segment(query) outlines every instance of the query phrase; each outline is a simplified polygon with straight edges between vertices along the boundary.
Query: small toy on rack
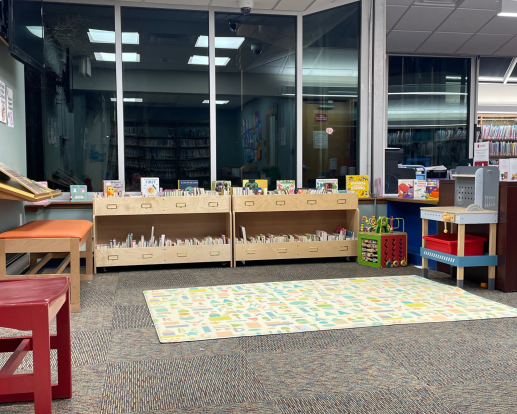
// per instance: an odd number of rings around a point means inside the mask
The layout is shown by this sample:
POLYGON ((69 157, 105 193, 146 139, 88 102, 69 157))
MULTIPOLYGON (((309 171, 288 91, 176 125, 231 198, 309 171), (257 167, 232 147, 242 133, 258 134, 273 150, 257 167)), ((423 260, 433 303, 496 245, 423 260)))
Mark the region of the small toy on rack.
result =
POLYGON ((365 231, 365 226, 368 222, 367 218, 366 216, 362 216, 361 220, 360 231, 363 232, 365 231))
POLYGON ((359 246, 360 254, 358 260, 360 264, 378 268, 402 267, 407 266, 407 235, 404 231, 404 219, 400 218, 387 217, 371 218, 369 223, 365 216, 363 218, 366 231, 361 231, 359 235, 359 246), (373 221, 376 225, 371 227, 366 226, 373 221))

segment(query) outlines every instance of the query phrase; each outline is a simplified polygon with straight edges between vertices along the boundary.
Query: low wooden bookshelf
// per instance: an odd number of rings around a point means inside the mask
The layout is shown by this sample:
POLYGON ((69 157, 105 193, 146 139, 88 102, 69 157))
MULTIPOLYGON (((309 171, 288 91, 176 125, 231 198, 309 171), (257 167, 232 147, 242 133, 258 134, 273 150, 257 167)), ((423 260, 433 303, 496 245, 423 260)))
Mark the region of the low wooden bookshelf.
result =
POLYGON ((323 230, 330 234, 334 233, 337 228, 342 227, 354 232, 356 238, 359 231, 358 195, 354 193, 340 194, 282 195, 246 196, 232 196, 234 264, 238 261, 246 261, 307 258, 342 257, 356 257, 358 253, 358 240, 334 241, 274 243, 251 243, 237 244, 237 239, 240 235, 240 225, 245 228, 247 236, 252 236, 269 233, 274 234, 297 234, 314 233, 318 230, 323 230))
MULTIPOLYGON (((124 241, 129 233, 133 233, 135 240, 139 240, 142 234, 148 240, 153 226, 155 238, 159 238, 163 234, 170 239, 203 238, 207 236, 218 237, 223 233, 231 242, 232 238, 231 203, 231 196, 189 196, 187 197, 138 197, 116 198, 94 198, 93 203, 93 212, 95 245, 109 244, 110 240, 124 241)), ((211 262, 232 262, 232 244, 210 245, 130 248, 94 249, 94 268, 96 273, 98 267, 148 265, 211 262)))

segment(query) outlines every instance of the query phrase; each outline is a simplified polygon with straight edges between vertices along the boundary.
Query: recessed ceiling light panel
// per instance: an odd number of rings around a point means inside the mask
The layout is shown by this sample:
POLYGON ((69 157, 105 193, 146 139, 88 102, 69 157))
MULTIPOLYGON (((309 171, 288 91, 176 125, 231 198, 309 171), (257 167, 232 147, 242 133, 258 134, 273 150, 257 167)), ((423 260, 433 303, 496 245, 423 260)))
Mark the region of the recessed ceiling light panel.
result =
MULTIPOLYGON (((89 29, 87 33, 89 39, 91 43, 102 43, 115 44, 115 31, 109 31, 93 29, 89 29)), ((139 33, 135 32, 128 32, 126 33, 122 33, 122 44, 139 44, 139 33)))
MULTIPOLYGON (((116 54, 114 53, 98 52, 94 52, 95 59, 98 61, 113 62, 117 61, 116 60, 116 54)), ((122 53, 122 61, 125 62, 140 62, 140 54, 130 52, 132 53, 122 53)))
MULTIPOLYGON (((227 100, 216 100, 216 105, 222 105, 227 104, 230 102, 227 100)), ((205 100, 201 103, 205 104, 209 104, 210 102, 209 100, 205 100)))
MULTIPOLYGON (((203 56, 195 55, 190 57, 188 64, 197 65, 209 65, 209 57, 207 56, 203 56)), ((225 66, 229 63, 230 59, 229 57, 215 57, 215 65, 218 66, 225 66)))
MULTIPOLYGON (((245 39, 244 37, 215 37, 215 47, 221 49, 239 49, 245 39)), ((200 47, 207 48, 209 45, 209 40, 208 36, 202 35, 198 37, 195 47, 200 47)))

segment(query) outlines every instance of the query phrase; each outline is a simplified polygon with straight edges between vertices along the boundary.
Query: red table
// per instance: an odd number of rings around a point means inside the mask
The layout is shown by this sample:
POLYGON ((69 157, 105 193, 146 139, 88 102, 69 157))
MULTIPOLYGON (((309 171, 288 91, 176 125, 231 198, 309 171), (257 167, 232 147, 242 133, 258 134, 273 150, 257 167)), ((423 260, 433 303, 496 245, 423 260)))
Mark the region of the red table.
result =
POLYGON ((72 391, 69 280, 67 276, 51 278, 18 280, 14 279, 0 280, 0 327, 22 330, 32 330, 32 336, 0 338, 0 352, 14 352, 0 371, 0 403, 35 400, 35 413, 40 414, 52 413, 52 398, 71 398, 72 391), (34 369, 32 374, 14 374, 26 354, 32 350, 33 354, 34 369), (58 384, 51 384, 50 349, 57 349, 58 357, 58 384), (49 324, 56 316, 57 335, 50 335, 49 324))

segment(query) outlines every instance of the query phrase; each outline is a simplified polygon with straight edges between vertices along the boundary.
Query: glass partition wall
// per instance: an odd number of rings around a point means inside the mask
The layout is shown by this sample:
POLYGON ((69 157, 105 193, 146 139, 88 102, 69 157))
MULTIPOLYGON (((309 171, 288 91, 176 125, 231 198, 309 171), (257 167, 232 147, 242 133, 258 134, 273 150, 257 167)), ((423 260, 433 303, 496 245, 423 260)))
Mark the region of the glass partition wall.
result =
POLYGON ((269 190, 276 189, 276 180, 295 180, 296 174, 296 98, 294 91, 296 84, 296 16, 263 15, 257 14, 248 15, 223 13, 215 13, 216 86, 217 138, 217 179, 232 181, 232 185, 241 185, 242 179, 269 179, 269 190))
POLYGON ((357 2, 304 17, 303 22, 303 187, 315 187, 316 178, 338 178, 339 188, 346 188, 345 175, 359 173, 357 164, 359 147, 358 136, 358 109, 359 95, 358 91, 360 32, 360 3, 357 2))
POLYGON ((98 54, 115 55, 114 7, 44 2, 44 41, 45 73, 40 77, 32 73, 26 77, 28 94, 41 96, 41 107, 36 99, 31 99, 27 111, 27 123, 41 122, 42 126, 39 142, 31 141, 28 160, 44 157, 42 165, 34 171, 32 163, 28 163, 29 176, 48 183, 49 187, 69 191, 70 185, 87 185, 89 191, 102 191, 102 180, 107 178, 118 179, 117 138, 117 113, 113 100, 116 94, 115 63, 97 59, 98 54))
POLYGON ((28 160, 40 160, 43 151, 43 162, 28 162, 29 175, 38 180, 48 180, 51 187, 67 191, 72 184, 86 184, 89 191, 102 191, 102 180, 123 179, 129 192, 140 192, 140 177, 158 177, 164 189, 178 188, 178 180, 198 180, 201 187, 209 188, 212 180, 226 180, 240 186, 243 179, 269 179, 269 190, 276 188, 276 181, 303 178, 298 187, 313 187, 318 177, 340 177, 343 186, 345 174, 358 173, 358 77, 360 29, 360 2, 302 16, 254 13, 246 16, 239 13, 132 6, 119 7, 43 2, 46 74, 26 76, 27 108, 28 160), (120 18, 120 51, 116 46, 115 22, 120 18), (297 164, 297 148, 301 146, 304 166, 297 164), (302 51, 304 64, 297 67, 297 51, 302 51), (212 60, 208 54, 211 40, 216 49, 212 60), (213 60, 216 78, 210 80, 210 64, 213 60), (297 102, 302 104, 301 118, 297 118, 297 102), (215 37, 210 39, 209 28, 212 23, 215 37), (296 96, 302 83, 303 97, 296 96))
POLYGON ((208 48, 199 46, 200 39, 208 39, 208 12, 123 7, 121 11, 124 106, 124 150, 126 191, 140 191, 140 177, 160 177, 160 186, 167 189, 177 188, 177 180, 198 180, 199 186, 208 189, 210 185, 210 144, 209 81, 208 48))
POLYGON ((388 147, 404 149, 404 164, 431 166, 443 165, 448 168, 454 168, 463 160, 468 158, 469 122, 470 59, 454 58, 391 56, 389 60, 388 105, 388 147))

